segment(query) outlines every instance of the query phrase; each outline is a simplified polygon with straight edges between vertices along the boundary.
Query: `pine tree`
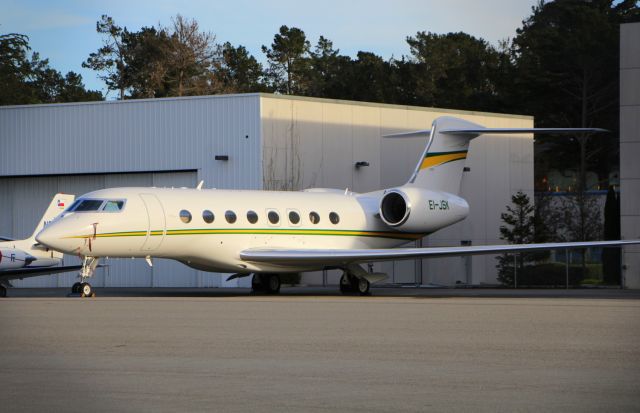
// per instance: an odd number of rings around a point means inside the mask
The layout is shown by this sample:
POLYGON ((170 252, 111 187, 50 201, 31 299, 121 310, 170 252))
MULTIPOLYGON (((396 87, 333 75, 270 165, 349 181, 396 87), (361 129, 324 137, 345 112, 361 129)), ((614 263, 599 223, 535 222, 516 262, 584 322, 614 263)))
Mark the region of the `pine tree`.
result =
MULTIPOLYGON (((535 242, 535 231, 536 221, 534 215, 535 208, 532 204, 528 195, 519 190, 511 199, 512 205, 506 207, 507 212, 501 213, 501 220, 505 223, 500 228, 500 238, 512 244, 527 244, 535 242)), ((497 257, 498 279, 504 286, 514 286, 514 255, 504 254, 497 257)), ((537 257, 533 254, 521 254, 518 258, 518 273, 521 274, 524 272, 525 263, 535 261, 537 257)))

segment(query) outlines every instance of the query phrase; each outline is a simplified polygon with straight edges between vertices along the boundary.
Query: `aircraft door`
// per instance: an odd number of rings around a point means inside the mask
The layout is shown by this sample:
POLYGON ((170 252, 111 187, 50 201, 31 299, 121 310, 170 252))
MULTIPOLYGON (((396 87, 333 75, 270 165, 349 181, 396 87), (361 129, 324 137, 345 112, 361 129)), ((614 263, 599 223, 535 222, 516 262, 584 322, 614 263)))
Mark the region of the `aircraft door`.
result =
POLYGON ((163 241, 166 233, 165 225, 166 225, 164 209, 158 198, 152 194, 139 194, 146 208, 148 225, 147 228, 147 235, 144 243, 142 247, 142 251, 152 251, 157 249, 163 241))

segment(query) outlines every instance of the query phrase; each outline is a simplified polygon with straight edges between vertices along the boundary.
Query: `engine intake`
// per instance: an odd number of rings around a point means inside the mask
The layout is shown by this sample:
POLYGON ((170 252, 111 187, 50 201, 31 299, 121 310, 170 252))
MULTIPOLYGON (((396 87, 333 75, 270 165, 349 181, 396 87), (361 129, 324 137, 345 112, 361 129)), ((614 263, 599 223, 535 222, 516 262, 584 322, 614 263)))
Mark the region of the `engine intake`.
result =
POLYGON ((465 200, 455 195, 440 191, 433 191, 425 189, 405 186, 405 187, 389 189, 381 196, 379 207, 379 217, 387 225, 401 232, 420 233, 426 234, 430 233, 464 219, 468 214, 468 205, 465 200))
POLYGON ((408 201, 405 197, 403 193, 394 190, 385 194, 381 201, 380 208, 380 215, 383 221, 388 225, 394 227, 403 224, 408 218, 410 214, 410 206, 408 201))

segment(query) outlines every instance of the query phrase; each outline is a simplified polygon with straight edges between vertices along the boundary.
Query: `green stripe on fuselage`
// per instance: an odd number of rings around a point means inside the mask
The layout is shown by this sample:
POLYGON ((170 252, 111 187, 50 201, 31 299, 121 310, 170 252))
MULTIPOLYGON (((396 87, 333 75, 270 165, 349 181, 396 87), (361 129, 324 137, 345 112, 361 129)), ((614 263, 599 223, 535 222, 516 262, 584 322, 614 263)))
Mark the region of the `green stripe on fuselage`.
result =
MULTIPOLYGON (((286 235, 315 236, 321 235, 326 236, 337 236, 372 237, 413 240, 424 237, 427 234, 411 234, 381 231, 336 230, 318 229, 275 229, 271 228, 263 229, 257 229, 252 228, 248 229, 171 229, 166 231, 166 236, 193 235, 286 235)), ((147 231, 129 231, 123 232, 104 233, 96 234, 96 238, 126 237, 147 236, 147 231)), ((152 230, 150 236, 159 236, 163 235, 163 230, 152 230)), ((76 238, 85 238, 87 237, 80 236, 76 238)))

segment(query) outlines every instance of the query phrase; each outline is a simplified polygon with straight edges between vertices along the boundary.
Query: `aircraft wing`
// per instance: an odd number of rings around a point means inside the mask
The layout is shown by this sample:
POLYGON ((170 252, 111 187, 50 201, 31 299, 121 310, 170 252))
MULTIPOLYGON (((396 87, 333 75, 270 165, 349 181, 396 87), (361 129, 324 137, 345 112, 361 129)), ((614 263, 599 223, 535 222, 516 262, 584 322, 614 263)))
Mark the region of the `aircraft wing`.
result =
POLYGON ((0 271, 0 283, 2 283, 17 279, 20 279, 38 276, 73 271, 79 271, 82 267, 82 265, 77 265, 73 266, 44 267, 29 268, 29 267, 12 270, 0 271))
POLYGON ((529 244, 489 245, 458 247, 399 248, 387 249, 361 249, 347 250, 325 249, 248 249, 241 252, 240 256, 242 260, 250 262, 264 262, 282 265, 333 265, 338 266, 352 263, 438 257, 526 252, 545 250, 570 249, 593 247, 612 247, 635 244, 640 244, 640 240, 633 240, 597 241, 529 244))

